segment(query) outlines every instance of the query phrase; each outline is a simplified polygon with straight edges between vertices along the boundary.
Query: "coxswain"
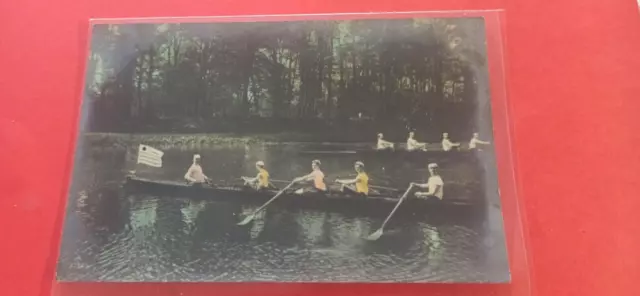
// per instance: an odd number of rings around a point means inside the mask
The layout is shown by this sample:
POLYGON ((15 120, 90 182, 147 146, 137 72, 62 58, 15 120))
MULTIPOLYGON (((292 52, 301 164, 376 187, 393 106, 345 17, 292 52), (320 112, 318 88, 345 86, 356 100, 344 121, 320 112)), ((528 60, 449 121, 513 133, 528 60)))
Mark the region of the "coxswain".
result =
POLYGON ((383 134, 381 133, 378 134, 377 146, 377 150, 384 150, 389 149, 393 150, 394 148, 394 143, 387 141, 383 139, 383 134))
POLYGON ((436 198, 439 200, 443 200, 443 191, 444 183, 438 171, 438 165, 435 163, 429 163, 428 166, 428 170, 430 175, 428 179, 427 183, 422 184, 418 183, 412 183, 409 185, 423 189, 427 189, 427 192, 419 191, 415 193, 415 196, 419 198, 428 199, 436 198))
POLYGON ((321 162, 318 160, 312 160, 312 172, 307 175, 300 177, 294 179, 293 182, 296 183, 308 182, 312 182, 311 186, 307 186, 296 191, 296 193, 300 194, 306 192, 327 192, 327 187, 324 181, 325 176, 323 172, 322 172, 320 168, 321 162))
POLYGON ((409 133, 409 136, 407 140, 407 150, 410 151, 420 150, 423 151, 427 151, 426 147, 426 143, 421 143, 416 140, 415 141, 414 135, 415 137, 415 133, 413 131, 409 133))
POLYGON ((477 146, 485 145, 489 145, 491 143, 487 141, 483 141, 479 139, 479 134, 477 133, 473 133, 473 136, 469 143, 469 149, 478 149, 482 148, 477 146))
POLYGON ((200 184, 211 181, 203 172, 201 165, 201 157, 198 153, 193 156, 193 162, 192 164, 186 173, 184 177, 187 182, 195 184, 200 184))
POLYGON ((369 188, 368 184, 369 178, 367 174, 364 169, 364 162, 358 161, 354 163, 354 168, 357 173, 356 178, 347 180, 343 180, 337 179, 336 183, 342 184, 341 192, 354 193, 358 195, 366 196, 369 192, 369 188))
POLYGON ((262 190, 266 190, 270 188, 270 182, 269 180, 270 176, 268 172, 265 168, 265 165, 263 161, 257 161, 255 165, 256 169, 257 169, 258 173, 256 177, 241 177, 245 182, 245 184, 259 191, 262 190))
POLYGON ((460 145, 460 143, 453 143, 449 138, 449 137, 448 133, 443 133, 442 145, 442 149, 445 151, 449 151, 453 149, 454 148, 458 148, 460 145))

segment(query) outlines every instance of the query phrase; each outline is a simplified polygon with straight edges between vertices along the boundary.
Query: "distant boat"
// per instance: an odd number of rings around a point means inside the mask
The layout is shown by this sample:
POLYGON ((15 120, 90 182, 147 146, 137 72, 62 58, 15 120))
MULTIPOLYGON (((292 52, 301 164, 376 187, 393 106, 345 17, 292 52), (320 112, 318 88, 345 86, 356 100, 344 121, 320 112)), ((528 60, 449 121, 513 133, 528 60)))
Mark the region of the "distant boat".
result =
POLYGON ((376 156, 385 157, 413 157, 441 159, 466 158, 476 156, 483 151, 466 149, 458 149, 447 151, 440 149, 427 149, 427 151, 418 150, 408 151, 402 148, 390 149, 376 149, 373 147, 368 149, 338 150, 329 149, 327 150, 308 150, 298 152, 301 154, 311 154, 342 155, 376 156))

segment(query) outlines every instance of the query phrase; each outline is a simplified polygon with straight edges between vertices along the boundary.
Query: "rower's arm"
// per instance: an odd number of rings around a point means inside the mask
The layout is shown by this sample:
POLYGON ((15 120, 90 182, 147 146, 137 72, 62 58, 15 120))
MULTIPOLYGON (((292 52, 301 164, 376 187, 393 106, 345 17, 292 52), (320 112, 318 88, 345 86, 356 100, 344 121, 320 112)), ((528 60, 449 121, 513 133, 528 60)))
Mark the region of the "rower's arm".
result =
POLYGON ((251 183, 255 182, 258 178, 259 177, 243 177, 244 181, 247 182, 251 183))
POLYGON ((428 183, 420 184, 422 183, 411 183, 411 185, 413 185, 415 187, 421 188, 425 189, 423 188, 428 188, 428 183))
POLYGON ((346 185, 354 184, 357 183, 358 179, 356 177, 356 179, 340 180, 340 183, 346 185))
POLYGON ((312 178, 314 178, 312 174, 307 174, 309 175, 306 175, 299 177, 293 180, 297 182, 304 181, 310 181, 314 179, 312 178))
POLYGON ((486 141, 477 140, 477 144, 478 143, 486 145, 490 144, 490 142, 486 141))

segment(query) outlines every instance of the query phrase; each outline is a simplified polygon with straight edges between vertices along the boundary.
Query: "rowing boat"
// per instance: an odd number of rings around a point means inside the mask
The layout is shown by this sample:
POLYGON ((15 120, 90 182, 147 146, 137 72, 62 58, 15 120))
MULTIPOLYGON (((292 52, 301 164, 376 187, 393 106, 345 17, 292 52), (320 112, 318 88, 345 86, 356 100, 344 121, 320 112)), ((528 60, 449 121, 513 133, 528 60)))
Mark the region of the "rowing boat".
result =
POLYGON ((335 157, 351 157, 356 156, 363 159, 403 159, 411 161, 430 161, 442 163, 454 161, 474 161, 483 158, 481 151, 471 150, 454 150, 450 151, 436 150, 421 151, 417 150, 413 151, 401 150, 388 150, 366 149, 361 149, 359 150, 313 150, 301 151, 300 154, 307 155, 313 155, 316 157, 322 157, 328 155, 335 157))
MULTIPOLYGON (((186 197, 228 202, 236 202, 244 204, 261 204, 267 201, 276 194, 277 190, 258 191, 242 186, 213 186, 205 184, 191 185, 183 182, 151 180, 134 176, 128 176, 124 188, 129 193, 141 193, 159 196, 186 197)), ((331 191, 327 193, 309 193, 297 194, 292 190, 285 193, 273 204, 285 207, 313 209, 333 212, 338 211, 374 213, 380 211, 389 211, 398 201, 398 193, 370 195, 366 197, 348 194, 337 191, 331 191)), ((446 195, 443 200, 429 200, 414 198, 408 199, 404 208, 416 213, 422 213, 433 210, 452 209, 458 210, 473 207, 480 204, 471 200, 470 196, 454 198, 446 195)))

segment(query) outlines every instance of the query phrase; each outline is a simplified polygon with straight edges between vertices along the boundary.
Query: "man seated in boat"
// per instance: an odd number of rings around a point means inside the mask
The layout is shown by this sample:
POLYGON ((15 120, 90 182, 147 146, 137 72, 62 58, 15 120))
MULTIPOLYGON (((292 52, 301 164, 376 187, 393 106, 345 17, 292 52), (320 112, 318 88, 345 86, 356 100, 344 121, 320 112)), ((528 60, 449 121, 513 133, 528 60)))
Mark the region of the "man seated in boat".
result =
POLYGON ((245 184, 259 191, 264 190, 270 189, 270 182, 269 180, 270 176, 268 172, 265 168, 265 165, 263 161, 257 161, 255 165, 258 172, 257 176, 252 178, 250 177, 241 177, 245 182, 245 184))
POLYGON ((443 133, 442 146, 443 151, 450 151, 455 148, 459 148, 460 144, 461 143, 453 143, 449 138, 449 137, 448 133, 443 133))
POLYGON ((327 187, 324 181, 325 174, 320 169, 321 162, 318 160, 312 160, 312 171, 310 174, 300 177, 294 179, 293 182, 296 183, 308 182, 312 182, 310 186, 306 186, 295 191, 298 195, 306 192, 319 192, 323 193, 327 191, 327 187))
POLYGON ((491 143, 487 141, 483 141, 479 139, 479 134, 477 133, 473 133, 473 136, 469 143, 469 149, 474 149, 481 150, 482 146, 484 145, 488 145, 491 143))
POLYGON ((200 184, 211 181, 203 172, 201 165, 201 157, 198 153, 193 156, 193 162, 192 164, 186 173, 184 177, 187 182, 191 184, 200 184))
POLYGON ((428 170, 430 175, 428 179, 427 183, 422 184, 418 183, 411 183, 412 186, 417 187, 421 189, 427 189, 427 192, 419 191, 415 193, 416 197, 424 199, 441 200, 443 199, 443 190, 444 184, 442 179, 438 171, 438 165, 435 163, 429 163, 428 166, 428 170))
POLYGON ((394 148, 394 143, 387 141, 383 139, 383 134, 381 133, 378 134, 377 146, 377 150, 386 150, 388 149, 393 150, 394 148))
POLYGON ((409 136, 407 140, 407 151, 427 151, 426 147, 426 143, 422 143, 415 140, 415 134, 413 131, 409 133, 409 136))
POLYGON ((337 179, 336 183, 342 184, 341 190, 342 192, 354 194, 362 196, 367 196, 369 192, 369 188, 368 184, 369 178, 364 169, 364 165, 362 161, 357 161, 354 166, 355 170, 357 174, 356 178, 348 180, 343 180, 337 179))

